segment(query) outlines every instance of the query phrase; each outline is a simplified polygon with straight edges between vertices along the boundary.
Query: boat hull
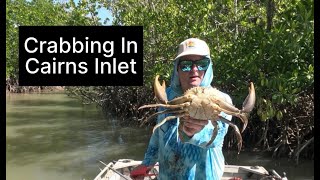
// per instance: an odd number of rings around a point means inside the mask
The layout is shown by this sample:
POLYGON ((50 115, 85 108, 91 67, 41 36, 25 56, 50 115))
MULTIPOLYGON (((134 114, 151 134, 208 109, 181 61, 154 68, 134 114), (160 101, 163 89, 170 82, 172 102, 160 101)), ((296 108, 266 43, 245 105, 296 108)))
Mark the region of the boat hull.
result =
MULTIPOLYGON (((101 162, 104 166, 104 167, 94 180, 126 180, 131 179, 130 176, 130 171, 134 168, 142 163, 142 161, 137 161, 129 159, 120 159, 117 161, 111 162, 108 164, 101 162)), ((268 172, 264 167, 260 166, 249 166, 229 165, 225 165, 224 173, 222 179, 223 180, 254 180, 269 179, 270 176, 268 172)), ((159 168, 158 164, 156 164, 150 173, 153 173, 158 174, 159 170, 159 168)), ((146 177, 145 179, 157 179, 155 175, 150 177, 146 177)))

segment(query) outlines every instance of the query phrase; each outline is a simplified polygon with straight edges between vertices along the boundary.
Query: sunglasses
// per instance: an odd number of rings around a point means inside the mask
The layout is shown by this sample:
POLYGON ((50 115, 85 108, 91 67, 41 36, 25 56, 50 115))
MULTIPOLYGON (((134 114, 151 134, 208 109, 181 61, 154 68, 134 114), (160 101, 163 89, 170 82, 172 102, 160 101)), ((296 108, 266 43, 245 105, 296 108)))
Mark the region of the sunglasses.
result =
POLYGON ((205 58, 200 60, 195 61, 187 60, 180 60, 179 62, 179 66, 180 70, 184 72, 188 72, 192 70, 193 65, 197 65, 196 66, 199 71, 204 71, 208 69, 210 63, 210 59, 209 58, 205 58))

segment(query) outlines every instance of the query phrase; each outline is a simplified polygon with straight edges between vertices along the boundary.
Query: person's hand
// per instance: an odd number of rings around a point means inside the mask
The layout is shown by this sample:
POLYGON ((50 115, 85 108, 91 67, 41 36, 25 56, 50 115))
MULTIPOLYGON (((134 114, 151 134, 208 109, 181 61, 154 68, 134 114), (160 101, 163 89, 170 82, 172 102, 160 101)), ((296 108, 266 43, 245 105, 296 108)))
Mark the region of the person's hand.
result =
POLYGON ((208 120, 200 120, 192 118, 190 116, 186 116, 182 118, 183 123, 181 129, 182 127, 183 132, 188 136, 191 137, 195 134, 199 132, 208 124, 208 120))
POLYGON ((145 176, 152 168, 153 167, 150 167, 146 166, 142 164, 140 165, 139 165, 133 169, 130 173, 130 177, 134 180, 143 180, 145 176))

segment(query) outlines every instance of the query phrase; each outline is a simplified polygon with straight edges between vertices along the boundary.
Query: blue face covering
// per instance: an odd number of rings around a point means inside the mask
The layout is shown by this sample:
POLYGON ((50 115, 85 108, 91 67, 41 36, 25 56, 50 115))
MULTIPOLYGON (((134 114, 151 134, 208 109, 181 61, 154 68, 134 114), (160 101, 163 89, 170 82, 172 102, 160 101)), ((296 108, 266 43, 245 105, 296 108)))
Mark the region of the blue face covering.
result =
MULTIPOLYGON (((175 59, 174 64, 173 72, 171 77, 170 86, 167 90, 167 94, 168 100, 170 100, 174 99, 174 98, 182 95, 183 93, 180 83, 178 73, 178 65, 179 59, 175 59)), ((211 83, 213 78, 213 74, 212 61, 210 57, 211 56, 204 56, 210 59, 210 63, 208 68, 205 73, 204 77, 200 85, 200 86, 205 87, 209 87, 211 83)))

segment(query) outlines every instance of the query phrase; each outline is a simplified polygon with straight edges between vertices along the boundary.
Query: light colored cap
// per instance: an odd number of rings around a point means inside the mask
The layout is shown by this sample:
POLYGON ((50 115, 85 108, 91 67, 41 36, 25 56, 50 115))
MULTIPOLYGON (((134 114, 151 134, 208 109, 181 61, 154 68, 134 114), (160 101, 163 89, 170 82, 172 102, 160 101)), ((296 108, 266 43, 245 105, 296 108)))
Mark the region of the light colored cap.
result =
POLYGON ((188 39, 187 39, 181 43, 180 43, 177 56, 175 59, 179 58, 186 55, 193 55, 210 56, 210 51, 208 46, 206 42, 202 40, 195 38, 190 38, 188 39))

